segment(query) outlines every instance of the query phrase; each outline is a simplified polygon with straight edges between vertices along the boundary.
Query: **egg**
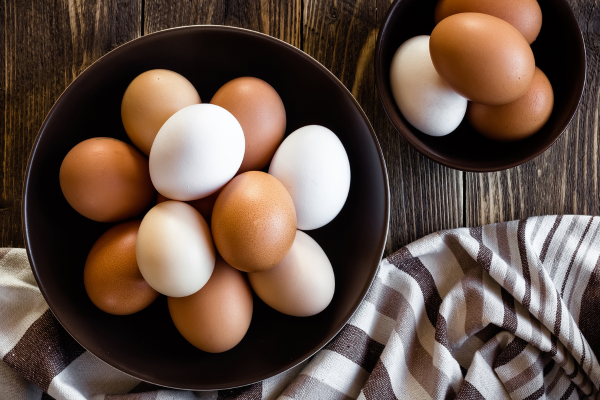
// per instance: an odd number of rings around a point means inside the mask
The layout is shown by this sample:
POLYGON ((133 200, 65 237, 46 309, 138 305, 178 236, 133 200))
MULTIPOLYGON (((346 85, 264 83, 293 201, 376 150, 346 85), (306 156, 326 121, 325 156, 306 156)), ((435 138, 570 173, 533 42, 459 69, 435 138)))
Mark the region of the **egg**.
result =
POLYGON ((136 260, 136 241, 138 231, 141 221, 135 220, 115 225, 103 234, 94 244, 86 260, 84 268, 84 283, 85 289, 91 301, 104 312, 116 315, 128 315, 139 311, 150 305, 160 295, 144 279, 139 270, 136 260))
POLYGON ((193 85, 183 76, 173 71, 162 69, 154 69, 138 75, 129 85, 124 94, 121 105, 121 114, 123 125, 129 137, 136 147, 146 155, 149 155, 154 139, 162 125, 176 112, 190 105, 200 103, 201 99, 193 85))
POLYGON ((390 84, 395 101, 400 111, 409 123, 424 133, 433 136, 444 136, 454 131, 464 118, 467 106, 467 100, 452 90, 439 75, 432 64, 429 49, 430 37, 424 35, 409 39, 400 46, 392 59, 390 71, 390 84))
POLYGON ((152 146, 149 159, 149 166, 151 179, 158 192, 170 199, 184 201, 205 197, 217 191, 223 186, 236 174, 243 160, 245 148, 244 134, 239 123, 231 113, 223 108, 212 104, 199 104, 189 106, 177 112, 165 122, 159 131, 152 146))
POLYGON ((493 16, 479 13, 460 13, 445 18, 433 30, 430 41, 430 54, 435 69, 454 91, 473 102, 491 105, 505 104, 516 100, 526 92, 533 79, 535 64, 533 52, 522 34, 507 22, 493 16))
POLYGON ((293 201, 285 187, 274 176, 258 171, 249 171, 237 176, 228 183, 217 198, 214 206, 211 225, 214 242, 219 254, 233 267, 246 272, 262 271, 273 267, 283 259, 291 247, 294 240, 296 228, 296 214, 293 201))
POLYGON ((222 258, 218 257, 211 277, 203 288, 190 296, 178 298, 168 298, 168 308, 174 324, 183 337, 194 346, 204 351, 212 353, 219 353, 229 350, 238 344, 245 335, 250 325, 253 311, 253 300, 251 290, 244 274, 228 265, 222 258))
POLYGON ((491 106, 474 103, 470 103, 467 113, 468 121, 478 132, 491 139, 502 141, 510 141, 523 139, 532 135, 541 129, 549 119, 552 112, 554 101, 553 89, 550 82, 544 73, 536 67, 534 78, 527 92, 520 98, 512 103, 496 106, 491 106))
POLYGON ((311 316, 323 311, 330 303, 333 297, 335 289, 335 279, 332 266, 324 251, 315 240, 305 233, 298 230, 292 247, 284 259, 273 268, 265 272, 249 273, 248 278, 255 293, 268 305, 278 311, 288 315, 300 317, 311 316))
POLYGON ((215 251, 210 230, 202 215, 191 206, 185 203, 176 201, 167 201, 156 205, 145 215, 139 229, 136 245, 136 257, 140 272, 149 285, 162 294, 172 297, 181 297, 188 296, 202 288, 211 276, 215 263, 215 251))
POLYGON ((100 222, 115 222, 130 218, 139 214, 150 205, 155 195, 155 191, 149 176, 148 161, 143 155, 132 146, 116 139, 104 137, 98 137, 85 140, 71 149, 64 158, 59 171, 59 178, 61 190, 67 201, 78 213, 90 219, 100 222))
POLYGON ((280 97, 273 87, 263 80, 252 77, 241 77, 228 82, 218 90, 212 98, 211 103, 223 107, 233 114, 239 122, 245 135, 245 154, 238 173, 242 173, 251 170, 261 170, 267 165, 283 139, 286 127, 286 114, 284 105, 280 97))
POLYGON ((322 126, 314 125, 309 125, 296 130, 285 139, 276 152, 269 168, 269 173, 280 181, 289 192, 292 198, 296 212, 298 229, 305 230, 316 229, 325 225, 334 219, 341 210, 348 196, 350 185, 350 167, 349 160, 343 145, 336 135, 330 130, 322 126))
POLYGON ((435 9, 435 22, 436 24, 448 16, 460 13, 469 12, 488 14, 501 19, 509 23, 522 33, 529 44, 535 41, 541 29, 542 23, 542 13, 537 0, 504 0, 500 1, 494 0, 439 0, 435 9))

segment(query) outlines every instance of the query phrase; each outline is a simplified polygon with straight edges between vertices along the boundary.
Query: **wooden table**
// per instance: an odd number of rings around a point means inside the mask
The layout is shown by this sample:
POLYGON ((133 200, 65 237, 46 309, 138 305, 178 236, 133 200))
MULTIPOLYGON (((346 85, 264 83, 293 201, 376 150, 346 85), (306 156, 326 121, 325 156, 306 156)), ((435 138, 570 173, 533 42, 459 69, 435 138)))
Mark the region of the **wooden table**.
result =
POLYGON ((418 153, 394 130, 384 113, 375 88, 373 58, 379 25, 392 0, 180 0, 28 0, 6 0, 0 3, 0 94, 0 108, 3 112, 0 134, 1 193, 0 202, 0 247, 24 247, 21 225, 21 191, 29 152, 42 121, 65 87, 96 59, 116 47, 141 35, 176 26, 196 24, 218 24, 238 26, 262 32, 284 40, 310 54, 333 72, 348 88, 359 101, 376 131, 387 162, 391 194, 391 219, 386 255, 411 241, 438 230, 466 226, 473 226, 545 214, 600 214, 598 112, 600 101, 599 81, 600 55, 600 0, 569 0, 585 37, 588 67, 586 87, 580 107, 568 129, 550 149, 534 160, 516 168, 494 173, 467 173, 443 167, 418 153))

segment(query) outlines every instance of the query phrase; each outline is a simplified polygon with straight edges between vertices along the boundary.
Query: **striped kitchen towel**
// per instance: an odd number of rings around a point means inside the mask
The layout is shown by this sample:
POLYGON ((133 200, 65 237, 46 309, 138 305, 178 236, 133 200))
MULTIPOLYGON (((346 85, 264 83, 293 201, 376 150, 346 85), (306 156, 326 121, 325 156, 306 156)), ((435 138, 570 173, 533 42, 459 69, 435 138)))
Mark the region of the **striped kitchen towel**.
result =
POLYGON ((600 349, 600 217, 572 216, 546 216, 473 228, 463 228, 434 233, 405 247, 381 262, 377 276, 365 299, 353 317, 336 338, 308 361, 285 373, 248 387, 214 392, 187 392, 156 387, 126 375, 107 365, 79 346, 57 323, 36 286, 24 249, 0 249, 0 399, 275 399, 422 399, 437 398, 486 399, 555 399, 598 398, 600 382, 600 367, 596 355, 600 349))

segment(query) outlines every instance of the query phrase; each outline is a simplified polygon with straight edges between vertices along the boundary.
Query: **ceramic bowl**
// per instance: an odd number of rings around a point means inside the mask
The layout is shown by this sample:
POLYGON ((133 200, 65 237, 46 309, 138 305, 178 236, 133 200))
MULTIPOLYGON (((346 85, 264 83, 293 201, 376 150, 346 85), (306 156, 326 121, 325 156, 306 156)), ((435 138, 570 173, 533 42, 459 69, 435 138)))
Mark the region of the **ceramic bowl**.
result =
POLYGON ((23 192, 23 221, 26 246, 33 271, 41 291, 57 319, 82 346, 107 363, 130 375, 158 385, 184 389, 207 390, 238 387, 262 380, 293 367, 318 351, 338 333, 356 310, 374 278, 385 246, 389 211, 389 193, 384 159, 375 134, 361 107, 341 82, 317 61, 285 42, 253 31, 223 26, 192 26, 167 30, 138 38, 108 53, 76 78, 59 98, 43 123, 30 155, 23 192), (316 124, 326 126, 338 135, 348 154, 352 177, 348 199, 339 215, 327 226, 306 232, 321 245, 333 265, 336 281, 335 295, 330 305, 320 314, 305 318, 287 316, 268 307, 255 296, 253 319, 246 335, 233 350, 218 354, 206 353, 192 346, 179 334, 170 318, 166 297, 162 296, 149 307, 131 316, 115 316, 99 311, 87 297, 83 283, 83 269, 87 254, 98 237, 113 225, 91 221, 75 212, 63 197, 59 184, 59 168, 64 157, 73 146, 89 137, 110 136, 130 143, 121 122, 120 105, 125 89, 138 74, 156 68, 170 69, 183 75, 196 87, 203 101, 208 102, 219 87, 235 77, 254 76, 269 82, 280 94, 287 112, 287 134, 305 125, 316 124))

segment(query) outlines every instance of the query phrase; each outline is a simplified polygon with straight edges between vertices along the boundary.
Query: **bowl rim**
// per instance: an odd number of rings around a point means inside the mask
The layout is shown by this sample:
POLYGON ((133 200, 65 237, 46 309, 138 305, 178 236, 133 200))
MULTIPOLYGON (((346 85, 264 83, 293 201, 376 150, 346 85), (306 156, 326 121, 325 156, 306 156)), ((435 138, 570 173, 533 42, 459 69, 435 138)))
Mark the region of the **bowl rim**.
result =
POLYGON ((30 266, 39 289, 56 319, 65 330, 81 347, 112 367, 134 378, 168 388, 174 389, 204 391, 233 389, 257 383, 292 369, 312 357, 337 336, 350 320, 360 307, 372 285, 379 270, 383 255, 386 249, 387 238, 389 233, 390 209, 390 197, 389 178, 383 152, 377 136, 369 120, 361 106, 345 85, 327 68, 313 57, 295 46, 280 39, 264 33, 240 27, 221 25, 201 24, 203 25, 187 25, 168 28, 143 35, 123 43, 99 57, 88 66, 68 84, 55 101, 41 124, 30 151, 22 187, 21 214, 21 222, 26 252, 30 266), (335 329, 335 333, 322 340, 312 349, 295 360, 288 362, 282 366, 262 375, 257 379, 251 379, 241 380, 229 385, 201 385, 197 387, 183 387, 166 384, 159 379, 155 380, 143 379, 128 371, 124 371, 116 366, 103 354, 97 355, 91 351, 72 335, 59 316, 54 311, 56 306, 51 299, 48 291, 38 277, 37 268, 30 249, 30 235, 26 210, 27 192, 33 158, 39 146, 40 139, 50 120, 74 82, 81 76, 85 74, 103 58, 129 44, 156 35, 160 35, 173 30, 204 30, 206 29, 232 32, 237 31, 281 44, 302 56, 330 75, 334 82, 349 97, 367 125, 378 155, 380 165, 383 175, 385 207, 384 211, 385 229, 381 234, 378 242, 379 254, 377 264, 368 277, 369 281, 357 298, 356 307, 344 317, 344 323, 335 329))
POLYGON ((583 34, 570 6, 565 0, 557 0, 569 10, 566 16, 570 23, 574 24, 577 28, 578 47, 581 55, 580 62, 582 61, 584 78, 578 89, 579 93, 577 101, 569 110, 570 116, 560 127, 559 133, 554 136, 551 141, 523 159, 512 161, 495 166, 486 166, 478 167, 449 160, 431 152, 427 148, 410 130, 399 117, 400 113, 392 97, 385 95, 387 87, 385 86, 381 77, 390 71, 384 71, 383 59, 382 37, 391 27, 390 17, 403 0, 394 0, 386 12, 379 29, 374 56, 375 66, 375 78, 378 96, 388 119, 396 131, 424 156, 438 163, 457 170, 468 172, 492 172, 501 171, 518 166, 532 160, 550 148, 562 135, 573 119, 581 102, 587 80, 587 51, 583 34))

